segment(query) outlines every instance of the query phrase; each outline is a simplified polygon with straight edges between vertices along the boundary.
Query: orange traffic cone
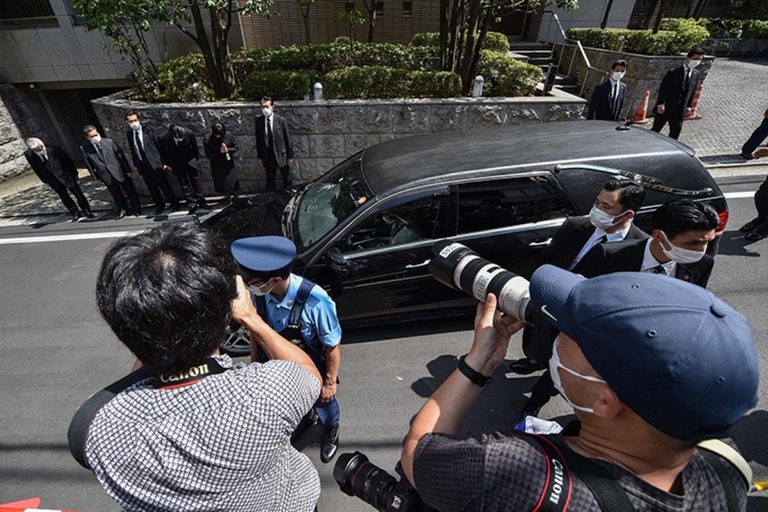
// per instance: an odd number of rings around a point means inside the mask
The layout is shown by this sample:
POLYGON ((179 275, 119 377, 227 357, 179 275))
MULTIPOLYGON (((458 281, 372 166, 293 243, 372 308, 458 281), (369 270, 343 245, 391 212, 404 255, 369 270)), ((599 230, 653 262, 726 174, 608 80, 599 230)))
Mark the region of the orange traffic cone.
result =
POLYGON ((702 118, 697 113, 698 104, 702 88, 703 88, 703 84, 699 84, 697 88, 693 97, 693 102, 690 110, 684 117, 685 120, 695 120, 702 118))
POLYGON ((648 123, 648 119, 646 117, 649 105, 650 91, 646 90, 642 99, 639 107, 638 107, 632 120, 632 124, 644 124, 648 123))

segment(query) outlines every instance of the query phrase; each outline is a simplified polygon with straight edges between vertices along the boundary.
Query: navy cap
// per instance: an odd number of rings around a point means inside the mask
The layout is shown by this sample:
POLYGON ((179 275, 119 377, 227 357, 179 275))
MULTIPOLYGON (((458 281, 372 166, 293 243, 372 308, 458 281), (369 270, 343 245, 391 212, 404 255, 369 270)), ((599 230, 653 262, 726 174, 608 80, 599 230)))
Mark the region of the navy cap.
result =
POLYGON ((255 274, 267 274, 281 270, 291 265, 297 254, 296 246, 291 240, 280 236, 260 236, 239 239, 232 242, 230 249, 233 257, 241 267, 255 274))
POLYGON ((678 279, 649 273, 631 272, 615 273, 587 279, 552 265, 544 265, 533 274, 530 285, 531 303, 547 322, 576 341, 588 361, 625 404, 648 423, 669 436, 687 441, 726 436, 728 429, 756 404, 759 375, 756 350, 751 327, 747 319, 705 289, 678 279))

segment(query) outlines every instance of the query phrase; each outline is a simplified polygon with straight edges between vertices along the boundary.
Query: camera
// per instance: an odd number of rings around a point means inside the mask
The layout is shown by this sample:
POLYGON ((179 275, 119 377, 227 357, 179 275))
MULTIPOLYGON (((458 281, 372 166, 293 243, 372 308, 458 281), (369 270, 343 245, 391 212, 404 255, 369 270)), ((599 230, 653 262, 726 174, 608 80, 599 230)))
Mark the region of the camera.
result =
POLYGON ((357 450, 353 453, 346 453, 339 455, 333 471, 333 475, 342 492, 348 495, 357 497, 381 512, 430 512, 434 510, 428 507, 422 503, 416 491, 404 475, 400 462, 395 469, 400 478, 399 480, 369 461, 367 457, 357 450))
POLYGON ((482 258, 476 252, 461 244, 444 240, 433 245, 432 249, 434 256, 428 266, 433 277, 438 281, 452 288, 460 290, 484 302, 488 293, 493 293, 498 299, 497 308, 504 313, 533 325, 532 310, 530 304, 529 281, 522 277, 482 258))

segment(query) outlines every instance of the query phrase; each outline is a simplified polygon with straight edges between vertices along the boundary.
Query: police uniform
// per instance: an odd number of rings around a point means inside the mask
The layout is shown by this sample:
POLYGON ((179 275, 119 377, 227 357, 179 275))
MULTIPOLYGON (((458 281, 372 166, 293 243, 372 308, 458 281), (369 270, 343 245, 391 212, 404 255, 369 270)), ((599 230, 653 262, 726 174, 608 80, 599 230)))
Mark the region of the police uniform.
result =
MULTIPOLYGON (((251 295, 259 313, 272 329, 302 348, 311 358, 322 376, 326 376, 326 349, 338 346, 342 335, 334 302, 322 288, 309 280, 291 273, 288 278, 289 284, 286 294, 280 300, 271 291, 263 296, 251 295)), ((241 238, 232 243, 231 252, 245 274, 252 273, 260 278, 278 274, 291 266, 296 256, 296 247, 288 238, 273 236, 241 238)), ((314 410, 326 432, 321 453, 324 463, 334 456, 338 442, 338 428, 340 412, 336 396, 327 402, 317 401, 314 410), (333 449, 325 447, 329 443, 333 444, 333 449)))

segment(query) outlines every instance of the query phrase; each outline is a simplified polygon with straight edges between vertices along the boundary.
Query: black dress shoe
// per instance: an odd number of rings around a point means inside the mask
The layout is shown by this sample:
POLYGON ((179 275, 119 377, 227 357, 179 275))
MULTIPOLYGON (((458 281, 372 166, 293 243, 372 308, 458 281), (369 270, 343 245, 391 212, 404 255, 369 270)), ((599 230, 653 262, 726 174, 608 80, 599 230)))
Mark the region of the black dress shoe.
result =
POLYGON ((142 214, 141 210, 139 210, 134 212, 131 214, 135 217, 140 217, 142 214))
POLYGON ((747 233, 753 231, 765 221, 765 219, 759 217, 753 219, 741 227, 739 231, 747 233))
POLYGON ((323 463, 327 463, 331 461, 337 452, 339 439, 338 426, 326 429, 322 443, 321 450, 321 460, 323 463))
POLYGON ((172 211, 175 212, 181 211, 181 206, 178 204, 172 206, 172 211))
POLYGON ((189 208, 188 213, 190 215, 194 214, 198 209, 198 206, 196 205, 194 205, 189 208))
POLYGON ((78 212, 74 213, 72 213, 72 217, 69 222, 78 222, 81 218, 81 214, 78 212))
POLYGON ((124 218, 127 214, 127 212, 123 210, 122 210, 116 215, 115 220, 118 220, 124 218))
POLYGON ((96 216, 89 210, 88 210, 84 212, 86 217, 89 218, 95 218, 96 216))
POLYGON ((754 156, 751 154, 741 153, 740 156, 742 158, 745 160, 750 160, 754 159, 754 156))
POLYGON ((155 217, 156 216, 160 215, 165 211, 165 207, 163 206, 161 207, 157 207, 154 212, 155 217))
POLYGON ((756 231, 753 231, 745 236, 746 239, 752 241, 759 241, 766 237, 762 234, 756 231))
POLYGON ((527 375, 546 368, 544 366, 537 363, 530 359, 526 358, 522 358, 509 363, 509 370, 514 373, 522 375, 527 375))

